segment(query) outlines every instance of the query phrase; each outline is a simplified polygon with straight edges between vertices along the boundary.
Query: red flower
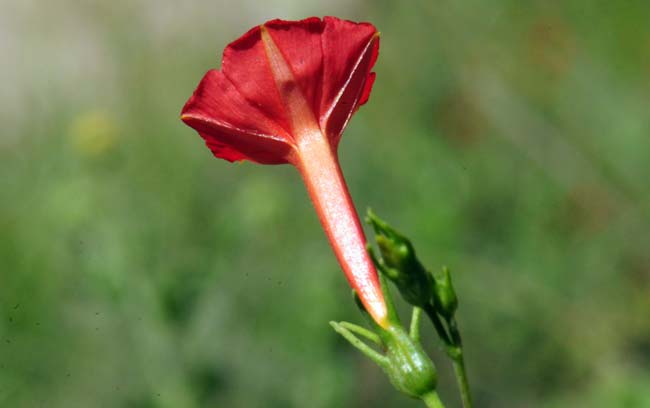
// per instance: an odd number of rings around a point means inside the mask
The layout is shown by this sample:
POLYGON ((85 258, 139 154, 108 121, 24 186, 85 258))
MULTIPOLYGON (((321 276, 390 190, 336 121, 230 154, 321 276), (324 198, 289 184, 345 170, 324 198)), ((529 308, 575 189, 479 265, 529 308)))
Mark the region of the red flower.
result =
POLYGON ((272 20, 254 28, 225 48, 221 70, 209 70, 182 110, 182 120, 199 132, 215 156, 231 161, 248 160, 264 164, 291 163, 301 173, 322 224, 337 257, 351 285, 359 294, 366 308, 379 324, 385 325, 386 308, 375 268, 365 250, 365 238, 338 163, 337 148, 341 135, 351 116, 368 99, 375 76, 371 71, 378 54, 379 34, 373 25, 366 23, 355 23, 332 17, 314 18, 297 21, 272 20))

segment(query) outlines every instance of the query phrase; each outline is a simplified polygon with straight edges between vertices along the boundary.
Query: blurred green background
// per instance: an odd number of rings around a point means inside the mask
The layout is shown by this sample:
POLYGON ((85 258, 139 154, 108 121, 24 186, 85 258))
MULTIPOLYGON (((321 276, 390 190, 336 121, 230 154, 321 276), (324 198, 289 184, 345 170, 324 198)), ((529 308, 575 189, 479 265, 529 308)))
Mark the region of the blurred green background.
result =
MULTIPOLYGON (((213 158, 194 131, 180 123, 179 111, 207 69, 219 66, 221 49, 252 26, 274 17, 289 19, 328 15, 373 22, 383 34, 376 83, 370 102, 355 115, 340 145, 341 162, 358 209, 370 207, 411 237, 428 267, 451 266, 460 300, 459 318, 465 341, 468 369, 477 407, 650 407, 650 143, 650 4, 646 1, 343 1, 136 1, 1 1, 0 25, 0 407, 416 407, 420 404, 396 393, 380 371, 333 332, 328 320, 362 321, 295 169, 288 166, 235 165, 213 158)), ((427 327, 427 342, 440 371, 440 393, 450 408, 459 406, 451 369, 427 327)))

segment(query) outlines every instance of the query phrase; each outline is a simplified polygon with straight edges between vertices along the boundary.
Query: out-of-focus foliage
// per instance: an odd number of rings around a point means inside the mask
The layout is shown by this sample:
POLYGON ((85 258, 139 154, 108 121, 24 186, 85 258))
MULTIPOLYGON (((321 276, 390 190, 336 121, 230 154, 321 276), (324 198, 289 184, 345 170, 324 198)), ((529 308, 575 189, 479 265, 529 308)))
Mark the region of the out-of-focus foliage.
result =
MULTIPOLYGON (((273 17, 292 19, 328 14, 375 23, 383 35, 374 94, 349 125, 340 147, 342 165, 359 210, 369 205, 412 239, 422 260, 432 269, 449 264, 454 274, 470 379, 478 407, 650 407, 650 143, 650 2, 638 0, 621 2, 421 1, 206 1, 31 1, 2 2, 0 29, 0 407, 419 407, 392 390, 381 372, 333 333, 328 320, 361 320, 296 172, 288 166, 233 165, 213 158, 195 133, 179 121, 179 110, 206 70, 218 66, 221 49, 251 26, 273 17)), ((459 406, 450 367, 428 337, 439 366, 441 395, 452 406, 459 406)))

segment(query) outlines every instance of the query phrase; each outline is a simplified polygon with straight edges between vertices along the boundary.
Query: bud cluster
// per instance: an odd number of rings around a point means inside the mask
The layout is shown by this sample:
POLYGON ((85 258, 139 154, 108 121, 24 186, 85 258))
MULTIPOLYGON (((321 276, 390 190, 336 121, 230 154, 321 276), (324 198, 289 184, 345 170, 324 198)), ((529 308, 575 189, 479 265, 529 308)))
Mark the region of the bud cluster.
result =
POLYGON ((402 296, 409 304, 426 310, 433 309, 447 320, 453 317, 458 305, 457 297, 451 279, 449 268, 443 267, 440 273, 435 274, 428 272, 416 256, 415 250, 410 240, 375 215, 372 211, 368 210, 366 221, 371 224, 375 232, 375 238, 382 258, 377 258, 370 249, 372 257, 381 273, 394 283, 402 296))
POLYGON ((372 260, 380 273, 379 280, 386 307, 386 317, 381 326, 372 319, 358 295, 354 293, 357 305, 366 317, 373 330, 369 330, 347 322, 331 322, 332 327, 358 349, 378 364, 384 371, 395 388, 406 395, 421 399, 429 406, 442 407, 436 391, 437 381, 437 371, 432 361, 421 345, 419 332, 421 311, 425 311, 445 347, 446 354, 452 359, 463 402, 465 408, 472 407, 464 365, 461 338, 455 318, 458 301, 452 282, 449 268, 443 267, 439 273, 430 273, 418 259, 411 241, 375 215, 372 211, 368 210, 366 221, 373 227, 380 256, 375 254, 370 244, 367 249, 372 260), (403 299, 414 307, 409 331, 405 330, 396 311, 386 280, 391 281, 397 288, 403 299), (357 336, 363 337, 381 348, 382 353, 368 345, 357 336))

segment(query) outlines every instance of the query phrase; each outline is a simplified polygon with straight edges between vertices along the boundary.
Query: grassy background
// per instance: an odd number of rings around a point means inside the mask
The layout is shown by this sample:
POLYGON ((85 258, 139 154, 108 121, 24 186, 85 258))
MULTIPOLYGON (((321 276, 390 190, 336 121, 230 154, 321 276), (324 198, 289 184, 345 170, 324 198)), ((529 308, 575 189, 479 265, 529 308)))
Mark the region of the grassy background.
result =
MULTIPOLYGON (((253 25, 274 17, 296 19, 311 15, 331 15, 372 22, 383 32, 377 79, 371 101, 354 117, 340 145, 342 165, 358 210, 370 206, 412 238, 428 267, 451 266, 461 303, 459 317, 466 343, 469 374, 478 407, 650 407, 650 188, 650 118, 650 3, 641 0, 621 2, 583 1, 329 1, 238 1, 44 1, 0 2, 0 175, 0 407, 416 407, 420 404, 395 393, 381 372, 340 339, 326 323, 330 320, 361 320, 296 172, 288 166, 233 165, 213 158, 192 130, 180 123, 178 112, 206 70, 218 66, 222 48, 253 25)), ((450 369, 430 334, 426 339, 439 367, 441 395, 451 408, 459 405, 450 369)))

